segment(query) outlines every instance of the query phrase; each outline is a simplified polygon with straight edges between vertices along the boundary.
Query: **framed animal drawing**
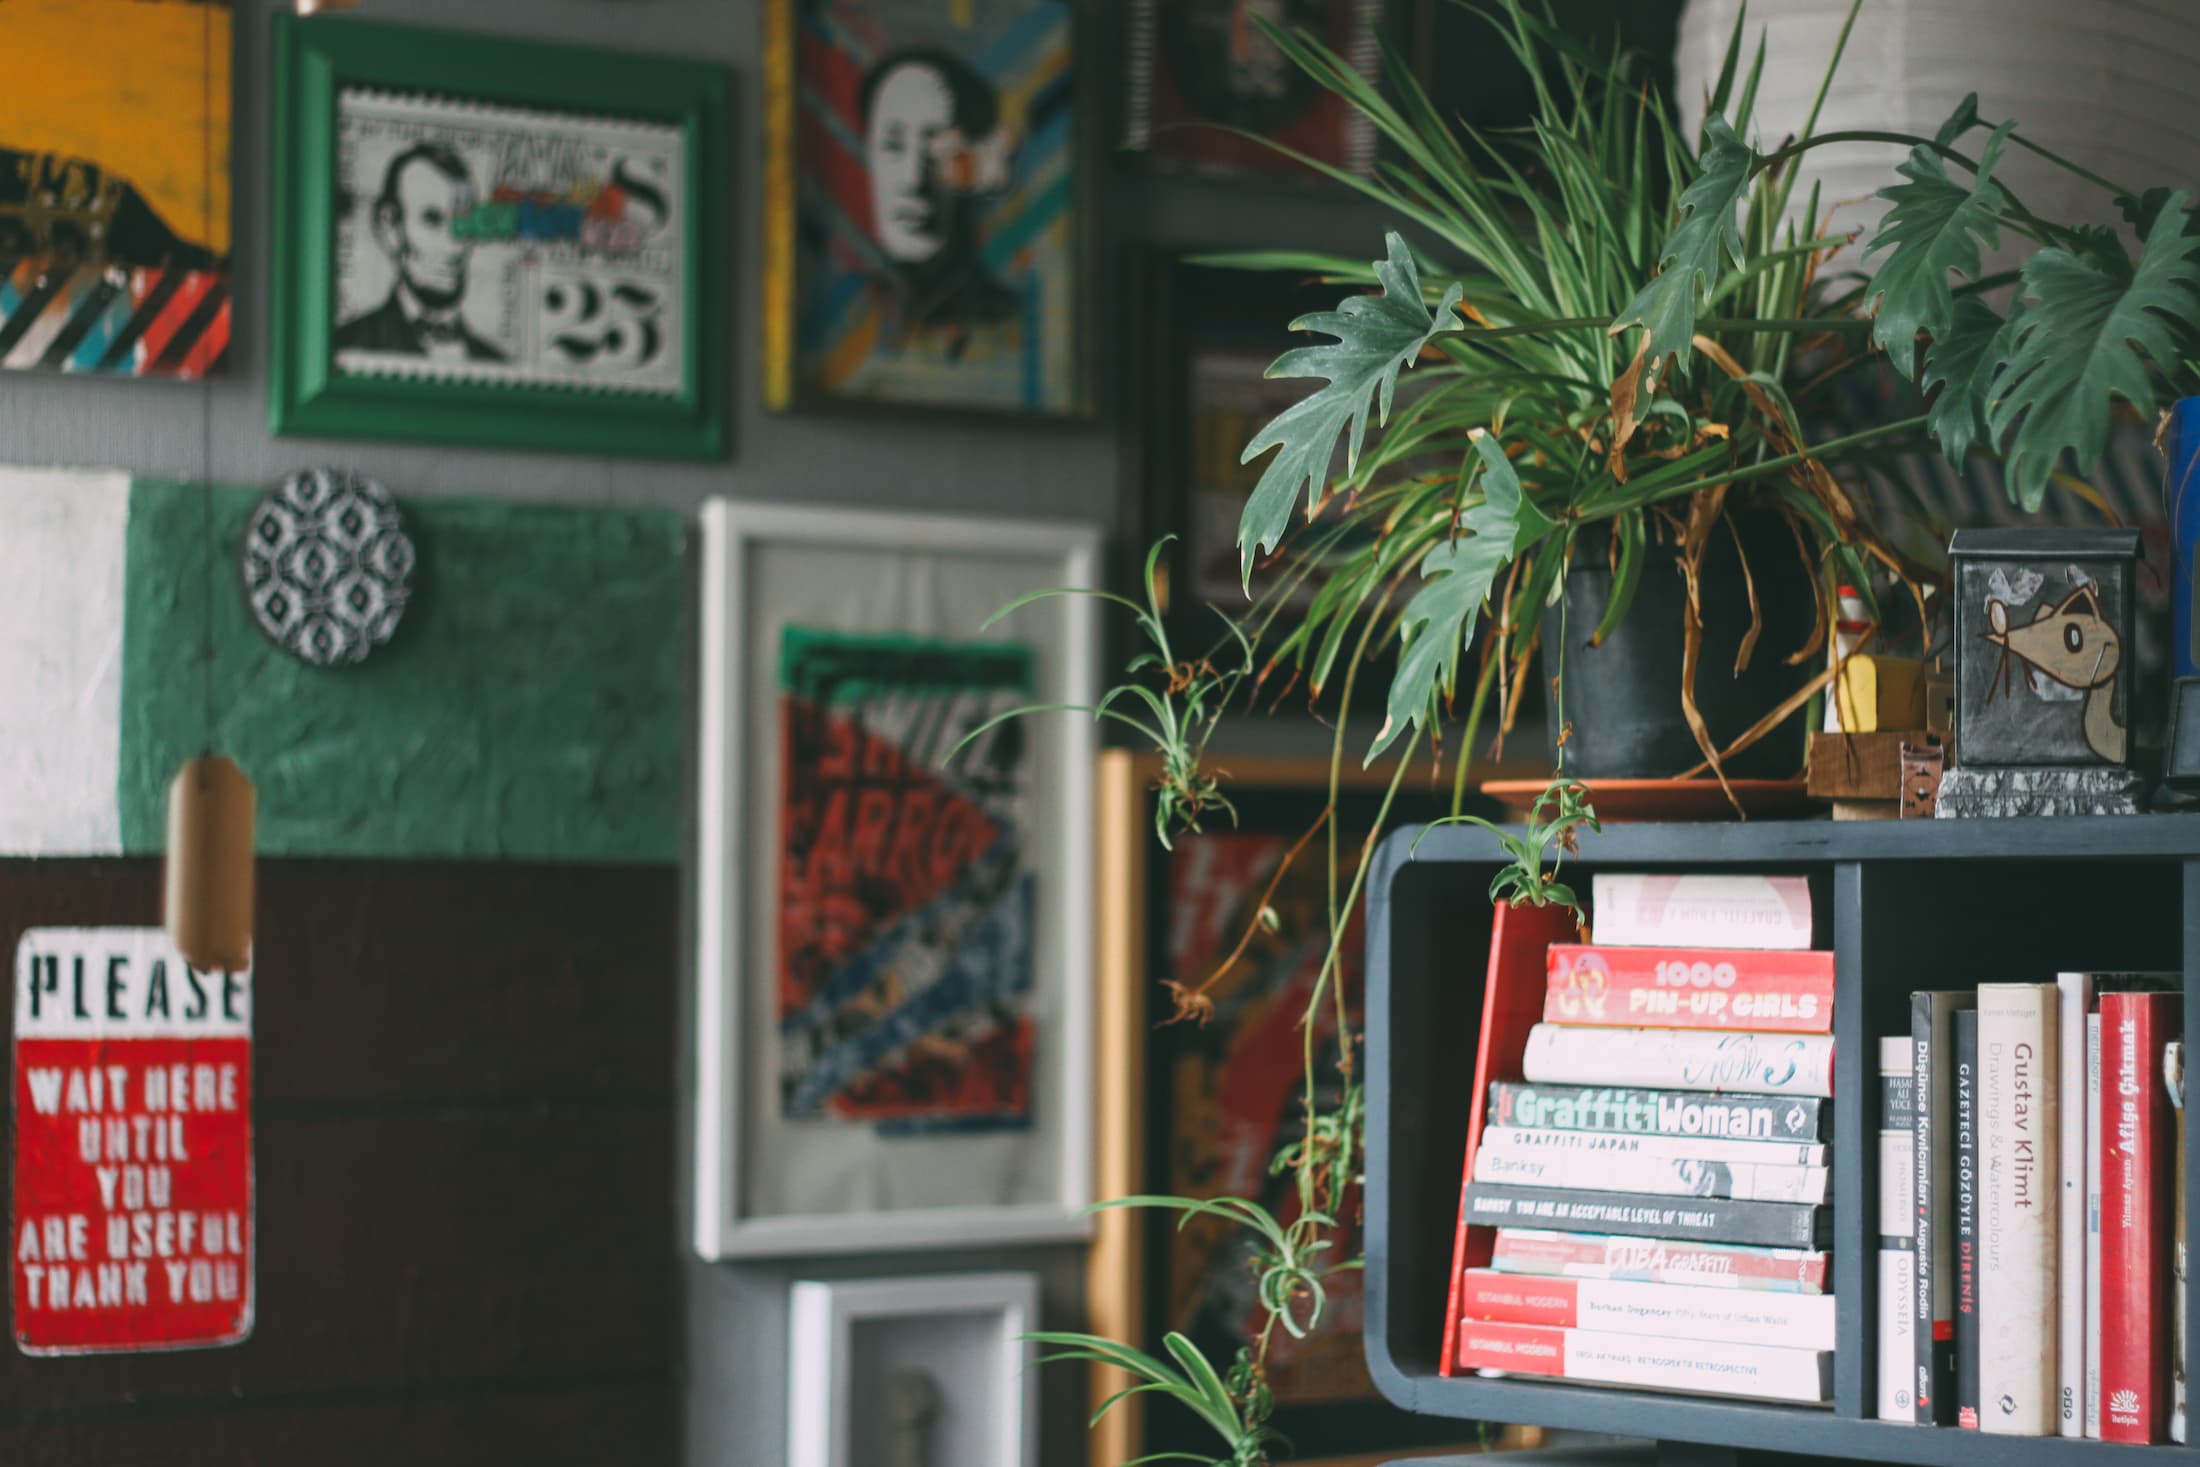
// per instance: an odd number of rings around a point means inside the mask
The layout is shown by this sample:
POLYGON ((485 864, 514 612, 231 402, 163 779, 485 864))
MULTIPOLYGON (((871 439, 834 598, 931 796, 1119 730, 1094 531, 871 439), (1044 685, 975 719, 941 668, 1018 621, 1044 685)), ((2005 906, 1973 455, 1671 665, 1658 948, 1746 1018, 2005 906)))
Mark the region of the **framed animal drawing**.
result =
POLYGON ((726 74, 705 64, 332 18, 277 15, 271 428, 279 434, 394 438, 665 458, 714 458, 725 451, 725 344, 721 231, 726 74))

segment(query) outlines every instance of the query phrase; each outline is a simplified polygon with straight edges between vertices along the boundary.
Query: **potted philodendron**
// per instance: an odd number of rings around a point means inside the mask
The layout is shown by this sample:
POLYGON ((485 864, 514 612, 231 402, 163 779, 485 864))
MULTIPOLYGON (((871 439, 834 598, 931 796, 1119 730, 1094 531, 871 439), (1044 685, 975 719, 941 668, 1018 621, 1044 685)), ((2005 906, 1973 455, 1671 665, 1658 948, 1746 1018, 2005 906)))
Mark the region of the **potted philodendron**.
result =
MULTIPOLYGON (((1924 450, 2001 459, 2009 494, 2026 511, 2101 457, 2118 398, 2148 418, 2193 375, 2185 357, 2200 333, 2200 224, 2184 194, 2118 188, 1966 101, 1933 136, 1815 132, 1751 143, 1763 48, 1747 63, 1737 25, 1698 137, 1683 137, 1627 55, 1594 55, 1527 0, 1498 0, 1492 20, 1534 84, 1531 127, 1489 138, 1449 124, 1395 55, 1379 88, 1308 36, 1273 32, 1290 59, 1369 118, 1394 152, 1372 180, 1301 160, 1393 209, 1403 225, 1373 264, 1282 250, 1236 260, 1245 267, 1314 273, 1353 292, 1295 327, 1330 339, 1286 353, 1269 375, 1320 380, 1252 440, 1245 457, 1271 456, 1242 513, 1244 565, 1279 556, 1283 571, 1205 654, 1171 646, 1155 606, 1123 599, 1153 644, 1096 710, 1162 750, 1161 836, 1228 817, 1227 795, 1200 757, 1222 708, 1279 666, 1347 692, 1362 667, 1396 651, 1380 728, 1354 736, 1348 695, 1336 704, 1336 757, 1393 755, 1392 792, 1419 756, 1447 743, 1455 801, 1462 797, 1485 718, 1509 722, 1527 695, 1530 659, 1543 644, 1558 774, 1525 830, 1496 832, 1510 857, 1492 900, 1570 904, 1554 860, 1595 817, 1567 770, 1604 732, 1567 719, 1566 688, 1620 636, 1638 639, 1621 660, 1675 669, 1662 695, 1696 762, 1717 778, 1831 680, 1825 649, 1834 586, 1893 592, 1883 616, 1926 620, 1939 567, 1911 559, 1851 492, 1858 466, 1924 450), (1860 278, 1820 272, 1845 237, 1814 234, 1824 200, 1797 194, 1795 161, 1822 144, 1862 140, 1889 145, 1888 213, 1859 250, 1860 278), (2075 228, 2038 216, 1995 178, 1999 163, 2023 148, 2116 196, 2128 229, 2075 228), (1815 432, 1817 394, 1844 371, 1875 360, 1914 388, 1914 410, 1858 429, 1815 432), (1757 703, 1706 711, 1706 687, 1762 668, 1757 703), (1985 275, 1980 252, 2011 238, 2031 247, 2018 274, 1985 275), (1278 618, 1300 584, 1319 585, 1302 612, 1278 618)), ((1255 1467, 1277 1450, 1260 1366, 1267 1339, 1322 1327, 1327 1277, 1356 1263, 1328 1250, 1335 1219, 1355 1203, 1361 1090, 1346 1043, 1341 1076, 1309 1076, 1302 1133, 1277 1161, 1297 1176, 1296 1211, 1280 1218, 1247 1199, 1131 1198, 1105 1203, 1217 1215, 1251 1231, 1266 1324, 1235 1361, 1209 1361, 1179 1335, 1162 1355, 1088 1334, 1045 1336, 1066 1357, 1126 1371, 1126 1390, 1177 1400, 1215 1432, 1213 1462, 1255 1467)), ((1366 871, 1372 832, 1332 921, 1330 956, 1313 1002, 1335 1005, 1336 949, 1366 871)), ((1173 975, 1180 1019, 1204 1015, 1201 974, 1173 975)))

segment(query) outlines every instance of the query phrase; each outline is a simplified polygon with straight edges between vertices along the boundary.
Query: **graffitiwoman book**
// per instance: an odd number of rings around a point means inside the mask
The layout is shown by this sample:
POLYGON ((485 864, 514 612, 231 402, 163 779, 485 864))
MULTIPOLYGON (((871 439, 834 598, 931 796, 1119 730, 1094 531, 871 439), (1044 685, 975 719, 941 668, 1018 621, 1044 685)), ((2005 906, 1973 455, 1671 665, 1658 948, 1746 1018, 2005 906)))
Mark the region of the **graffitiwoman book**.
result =
POLYGON ((1592 1383, 1708 1393, 1793 1402, 1822 1403, 1830 1396, 1832 1352, 1527 1325, 1469 1321, 1460 1324, 1457 1363, 1461 1368, 1524 1374, 1592 1383))
POLYGON ((2163 1066, 2164 1047, 2182 1028, 2181 996, 2171 993, 2106 993, 2100 1000, 2103 1071, 2101 1434, 2104 1441, 2147 1443, 2167 1442, 2170 1405, 2171 1180, 2174 1121, 2163 1066))
POLYGON ((2056 993, 2054 984, 1983 984, 1978 991, 1980 1144, 1986 1170, 1982 1207, 1981 1330, 1981 1428, 1990 1433, 2039 1436, 2055 1434, 2056 1323, 2058 1083, 2056 993))
POLYGON ((2091 973, 2065 972, 2057 975, 2058 1003, 2060 1094, 2058 1257, 2058 1352, 2057 1425, 2059 1436, 2083 1438, 2085 1431, 2086 1325, 2086 1140, 2092 1099, 2086 1084, 2085 1028, 2094 1004, 2094 981, 2091 973))
POLYGON ((1734 949, 1656 948, 1554 944, 1548 950, 1544 1020, 1551 1023, 1807 1033, 1831 1031, 1834 955, 1829 951, 1750 951, 1734 949))
POLYGON ((1835 1346, 1835 1298, 1830 1295, 1783 1294, 1709 1287, 1525 1276, 1492 1270, 1468 1270, 1461 1290, 1462 1312, 1468 1320, 1518 1323, 1740 1343, 1830 1350, 1835 1346))
POLYGON ((1919 1424, 1954 1423, 1953 1253, 1949 1223, 1953 1213, 1953 1132, 1948 1120, 1952 1104, 1950 1053, 1952 1014, 1974 1005, 1970 991, 1923 991, 1912 994, 1911 1033, 1916 1110, 1913 1144, 1916 1273, 1913 1292, 1914 1420, 1919 1424))
POLYGON ((1755 950, 1803 950, 1811 948, 1811 899, 1807 879, 1795 876, 1745 875, 1666 875, 1597 873, 1593 878, 1592 912, 1595 938, 1600 945, 1626 947, 1733 948, 1755 950))
POLYGON ((1474 1182, 1466 1188, 1463 1218, 1468 1225, 1540 1228, 1811 1249, 1825 1248, 1830 1238, 1829 1208, 1812 1204, 1704 1198, 1675 1198, 1474 1182))
POLYGON ((1833 1041, 1830 1035, 1791 1035, 1636 1028, 1632 1029, 1574 1028, 1538 1023, 1528 1035, 1521 1070, 1526 1079, 1539 1083, 1612 1084, 1713 1091, 1832 1096, 1833 1041))
POLYGON ((1829 1100, 1813 1097, 1765 1097, 1651 1089, 1539 1084, 1499 1081, 1489 1084, 1488 1124, 1616 1133, 1728 1138, 1761 1141, 1823 1141, 1828 1129, 1833 1108, 1829 1100))
POLYGON ((1977 1075, 1977 1013, 1968 1008, 1953 1015, 1953 1116, 1955 1151, 1954 1269, 1955 1277, 1955 1397, 1957 1425, 1975 1430, 1979 1426, 1978 1165, 1976 1105, 1977 1075))
POLYGON ((1500 1228, 1495 1235, 1491 1267, 1510 1273, 1813 1294, 1825 1292, 1828 1256, 1821 1251, 1682 1241, 1522 1228, 1500 1228))

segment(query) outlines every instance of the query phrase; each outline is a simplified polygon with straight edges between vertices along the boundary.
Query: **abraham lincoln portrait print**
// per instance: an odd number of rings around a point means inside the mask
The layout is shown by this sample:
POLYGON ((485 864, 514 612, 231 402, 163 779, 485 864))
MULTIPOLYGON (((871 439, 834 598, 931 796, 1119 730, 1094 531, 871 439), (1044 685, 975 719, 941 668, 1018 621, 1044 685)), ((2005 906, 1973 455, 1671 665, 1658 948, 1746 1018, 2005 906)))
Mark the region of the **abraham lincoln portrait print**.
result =
POLYGON ((772 392, 776 402, 839 400, 1042 414, 1077 413, 1083 400, 1071 5, 1062 0, 777 0, 782 86, 778 105, 791 110, 792 154, 775 159, 771 211, 775 326, 772 392))
POLYGON ((347 87, 338 95, 336 152, 339 180, 331 336, 334 366, 343 375, 460 381, 669 398, 682 391, 686 214, 683 130, 669 123, 545 111, 347 87))
POLYGON ((1032 649, 1009 643, 964 643, 788 627, 779 648, 783 753, 777 999, 781 1118, 866 1125, 884 1136, 1026 1128, 1031 1120, 1035 1024, 1031 1013, 1034 877, 1030 867, 1031 771, 1022 720, 998 716, 1029 700, 1035 683, 1032 649))

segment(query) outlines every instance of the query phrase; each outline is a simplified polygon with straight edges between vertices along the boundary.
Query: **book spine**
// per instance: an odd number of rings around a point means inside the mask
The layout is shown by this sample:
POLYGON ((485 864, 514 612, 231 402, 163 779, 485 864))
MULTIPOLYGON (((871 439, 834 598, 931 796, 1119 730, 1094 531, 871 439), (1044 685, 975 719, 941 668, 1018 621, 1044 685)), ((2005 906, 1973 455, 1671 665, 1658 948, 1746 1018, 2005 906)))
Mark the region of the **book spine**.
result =
POLYGON ((1803 950, 1811 947, 1811 898, 1805 877, 1754 875, 1695 876, 1598 873, 1593 879, 1592 906, 1596 941, 1604 946, 1803 950))
POLYGON ((1877 1416, 1883 1420, 1915 1423, 1913 1392, 1915 1261, 1915 1187, 1913 1134, 1915 1115, 1914 1058, 1907 1036, 1889 1036, 1879 1041, 1879 1150, 1878 1247, 1877 1416))
POLYGON ((1828 1295, 1805 1295, 1629 1282, 1530 1277, 1491 1270, 1468 1270, 1462 1292, 1462 1312, 1467 1319, 1811 1349, 1832 1349, 1835 1345, 1835 1297, 1828 1295))
POLYGON ((1544 1020, 1551 1023, 1801 1033, 1831 1032, 1834 955, 1829 951, 1761 952, 1727 949, 1636 948, 1555 944, 1548 951, 1544 1020))
POLYGON ((2172 1382, 2169 1433, 2172 1442, 2186 1444, 2186 1429, 2189 1343, 2187 1305, 2187 1123, 2184 1087, 2184 1040, 2172 1038, 2164 1047, 2163 1066, 2166 1093, 2173 1112, 2172 1164, 2171 1363, 2172 1382))
POLYGON ((1823 1403, 1830 1395, 1832 1354, 1826 1351, 1722 1343, 1506 1323, 1465 1322, 1460 1326, 1457 1362, 1462 1368, 1534 1375, 1592 1383, 1708 1393, 1792 1402, 1823 1403))
POLYGON ((2100 1017, 2097 1011, 2087 1014, 2085 1029, 2086 1055, 2085 1089, 2089 1099, 2086 1131, 2085 1318, 2085 1362, 2083 1432, 2086 1438, 2097 1439, 2101 1436, 2100 1366, 2102 1342, 2101 1226, 2102 1222, 2102 1125, 2101 1082, 2102 1066, 2100 1017))
POLYGON ((2085 1143, 2090 1105, 2085 1083, 2085 1024, 2095 993, 2091 974, 2068 971, 2057 976, 2060 1126, 2058 1145, 2058 1339, 2057 1430, 2061 1437, 2083 1438, 2086 1363, 2085 1180, 2085 1143))
POLYGON ((2176 995, 2119 992, 2102 995, 2100 1010, 2103 1053, 2102 1400, 2102 1440, 2153 1444, 2167 1441, 2169 1408, 2170 1196, 2172 1117, 2163 1069, 2163 1048, 2181 1024, 2181 1008, 2176 995))
POLYGON ((1957 1011, 1952 1020, 1953 1070, 1953 1116, 1955 1147, 1954 1271, 1955 1275, 1955 1400, 1957 1425, 1975 1430, 1979 1425, 1978 1185, 1979 1181, 1976 1115, 1977 1056, 1977 1016, 1974 1009, 1957 1011))
POLYGON ((1827 1255, 1819 1251, 1685 1242, 1634 1237, 1504 1227, 1495 1234, 1490 1267, 1508 1273, 1818 1295, 1825 1292, 1827 1255))
POLYGON ((1477 1181, 1465 1188, 1465 1217, 1469 1225, 1537 1228, 1812 1249, 1824 1248, 1828 1238, 1827 1208, 1812 1204, 1705 1198, 1674 1199, 1640 1195, 1485 1183, 1477 1181))
POLYGON ((1765 1166, 1822 1167, 1827 1164, 1827 1147, 1820 1143, 1763 1142, 1680 1135, 1621 1135, 1492 1124, 1483 1130, 1480 1148, 1523 1153, 1586 1155, 1669 1160, 1694 1160, 1765 1166))
POLYGON ((1990 1433, 2041 1436, 2055 1433, 2055 1288, 2057 1208, 2052 1192, 2058 1139, 2055 988, 2039 984, 1986 984, 1978 989, 1980 1145, 1985 1169, 1982 1210, 1983 1256, 1979 1289, 1985 1305, 1981 1345, 1982 1430, 1990 1433))
POLYGON ((1916 1272, 1913 1300, 1914 1419, 1920 1424, 1953 1424, 1953 1255, 1950 1222, 1953 1211, 1950 1047, 1952 1014, 1972 1001, 1969 993, 1929 991, 1912 994, 1911 1031, 1916 1111, 1913 1147, 1916 1272))
POLYGON ((1830 1035, 1789 1035, 1678 1030, 1573 1028, 1539 1023, 1530 1032, 1522 1059, 1522 1075, 1530 1082, 1661 1087, 1831 1097, 1833 1043, 1830 1035))
POLYGON ((1492 1149, 1486 1144, 1476 1152, 1475 1181, 1668 1196, 1820 1203, 1827 1201, 1828 1170, 1824 1167, 1769 1165, 1693 1159, 1634 1156, 1622 1154, 1575 1154, 1511 1148, 1492 1149))
POLYGON ((1489 1086, 1488 1125, 1640 1135, 1660 1135, 1764 1141, 1823 1141, 1833 1109, 1827 1101, 1813 1097, 1715 1096, 1698 1092, 1582 1085, 1546 1085, 1494 1080, 1489 1086))

